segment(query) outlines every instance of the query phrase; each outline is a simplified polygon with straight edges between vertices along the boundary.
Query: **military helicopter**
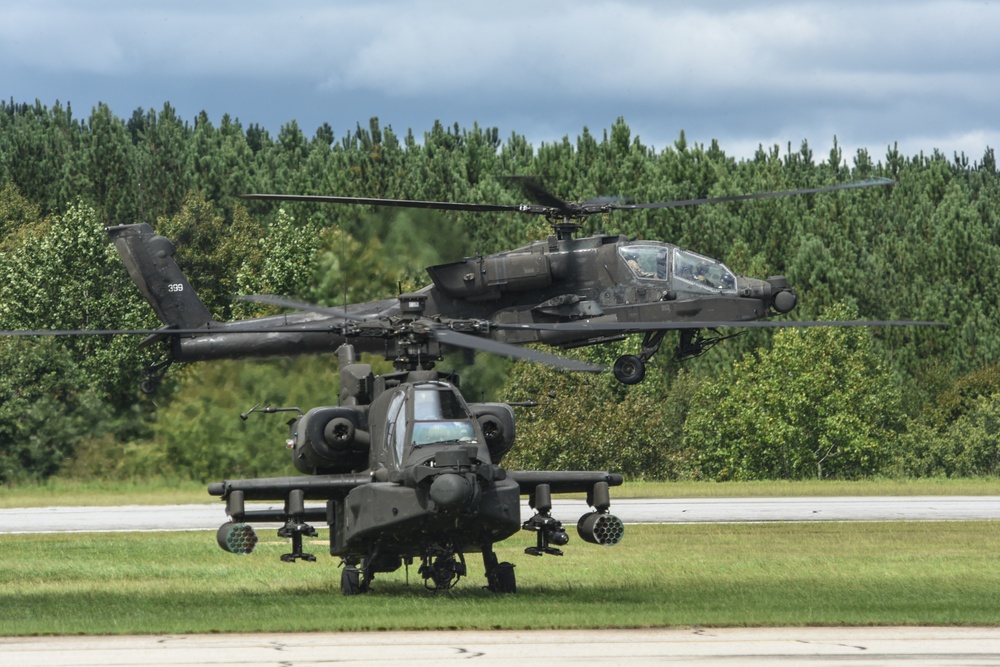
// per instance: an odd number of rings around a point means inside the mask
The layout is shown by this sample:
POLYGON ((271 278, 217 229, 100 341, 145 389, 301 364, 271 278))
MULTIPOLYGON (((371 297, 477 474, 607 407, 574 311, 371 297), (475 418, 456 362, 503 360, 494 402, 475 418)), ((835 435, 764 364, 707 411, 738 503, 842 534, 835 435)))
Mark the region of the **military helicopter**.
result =
POLYGON ((529 555, 560 555, 569 538, 561 522, 551 515, 553 493, 585 493, 592 510, 581 515, 576 528, 583 541, 613 547, 625 533, 621 520, 609 513, 609 487, 622 484, 622 475, 608 472, 545 471, 507 471, 498 464, 514 443, 515 423, 512 406, 501 403, 467 403, 458 388, 456 375, 422 368, 418 362, 408 363, 408 369, 375 377, 369 364, 356 363, 354 347, 347 343, 338 349, 341 386, 339 406, 316 407, 304 413, 297 408, 266 408, 247 412, 296 412, 287 442, 296 468, 307 476, 261 479, 229 480, 209 486, 209 494, 222 497, 231 520, 220 527, 216 540, 225 551, 240 554, 250 553, 258 541, 252 522, 282 522, 278 535, 291 540, 291 552, 280 557, 285 561, 316 560, 314 555, 303 552, 303 537, 318 534, 309 522, 326 522, 330 529, 330 555, 342 558, 341 592, 350 596, 368 591, 376 573, 392 572, 420 558, 419 574, 433 591, 451 589, 467 572, 465 553, 482 553, 488 590, 498 593, 516 593, 514 565, 499 561, 492 546, 523 529, 537 533, 537 545, 525 550, 529 555), (284 500, 283 510, 247 509, 247 500, 284 500), (522 524, 519 496, 527 495, 535 514, 522 524), (306 507, 305 500, 324 500, 324 506, 306 507))
MULTIPOLYGON (((517 590, 512 564, 498 561, 492 546, 523 528, 537 532, 537 545, 527 550, 532 555, 559 554, 569 539, 561 523, 551 516, 551 493, 584 491, 593 510, 580 516, 578 531, 584 541, 611 545, 622 539, 623 524, 610 513, 610 487, 623 483, 620 475, 608 472, 507 471, 498 465, 513 443, 515 421, 510 404, 467 403, 459 391, 457 376, 433 370, 445 346, 483 350, 585 372, 601 369, 521 346, 536 341, 562 346, 594 344, 628 333, 645 332, 642 355, 621 357, 615 365, 615 376, 624 383, 640 382, 647 362, 669 329, 683 330, 677 357, 697 355, 724 337, 698 333, 724 326, 782 324, 759 322, 760 318, 793 310, 797 299, 782 276, 759 280, 735 275, 719 262, 670 244, 604 235, 574 239, 579 217, 617 208, 665 207, 684 203, 637 204, 568 204, 536 188, 534 196, 545 203, 515 207, 517 211, 541 213, 554 220, 553 237, 512 251, 428 268, 433 284, 399 298, 332 309, 268 295, 245 298, 301 312, 229 323, 215 322, 173 259, 174 245, 144 224, 108 228, 131 276, 165 325, 142 343, 169 342, 169 358, 153 370, 160 373, 174 360, 193 361, 225 357, 282 355, 338 349, 341 383, 340 405, 311 408, 264 408, 264 413, 296 411, 287 442, 301 476, 227 481, 209 486, 210 494, 224 498, 230 520, 219 529, 217 541, 226 552, 247 553, 257 544, 252 522, 282 522, 279 535, 292 541, 286 561, 316 558, 303 551, 303 537, 317 534, 309 522, 324 521, 330 526, 330 553, 344 560, 340 589, 347 595, 367 591, 376 573, 393 571, 420 558, 419 572, 429 589, 448 589, 467 573, 464 553, 482 552, 488 589, 502 594, 517 590), (369 365, 355 362, 355 342, 361 350, 382 351, 398 372, 375 377, 369 365), (247 500, 284 501, 282 510, 246 509, 247 500), (535 514, 522 524, 519 513, 520 494, 527 494, 535 514), (305 507, 307 499, 325 500, 325 507, 305 507)), ((357 198, 303 197, 308 201, 471 210, 513 210, 509 207, 357 198)), ((768 195, 796 194, 884 184, 880 181, 768 195)), ((255 195, 259 198, 290 199, 279 195, 255 195)))
POLYGON ((240 416, 294 412, 286 442, 300 476, 228 480, 208 486, 209 494, 224 499, 229 520, 217 531, 217 542, 227 553, 250 554, 259 541, 253 523, 279 523, 278 536, 291 540, 291 551, 280 558, 287 562, 316 559, 304 550, 303 539, 318 535, 313 523, 324 522, 330 527, 329 554, 342 559, 341 590, 346 596, 368 592, 375 575, 420 562, 418 572, 429 590, 448 590, 468 573, 464 554, 481 552, 488 590, 498 593, 516 593, 514 564, 498 560, 493 546, 523 529, 536 532, 536 545, 525 550, 530 556, 561 555, 570 538, 561 521, 552 516, 552 493, 584 493, 590 510, 581 514, 576 531, 585 542, 613 547, 624 535, 623 523, 610 512, 610 487, 622 484, 621 474, 599 471, 508 471, 499 464, 515 442, 514 407, 503 403, 468 403, 461 393, 457 374, 434 370, 443 345, 485 351, 540 362, 574 371, 599 371, 600 367, 452 329, 423 316, 427 294, 401 294, 388 318, 383 304, 343 312, 273 296, 245 296, 246 300, 311 311, 319 320, 290 315, 258 319, 222 328, 204 325, 212 318, 173 258, 174 245, 145 223, 107 228, 138 288, 167 327, 159 330, 58 331, 6 332, 27 335, 93 335, 148 334, 141 346, 167 339, 176 351, 180 341, 207 334, 231 345, 230 337, 250 347, 232 355, 293 353, 288 336, 321 337, 326 341, 382 340, 397 372, 374 376, 371 365, 357 362, 354 345, 342 341, 337 350, 341 386, 338 405, 311 408, 256 406, 240 416), (247 501, 282 501, 283 509, 255 508, 247 501), (521 495, 535 512, 526 522, 521 520, 521 495), (281 348, 268 347, 271 336, 282 336, 281 348), (305 501, 324 501, 321 506, 307 506, 305 501))
MULTIPOLYGON (((755 278, 737 275, 719 261, 663 241, 631 240, 621 235, 574 236, 585 217, 612 211, 633 211, 819 193, 892 184, 891 179, 880 179, 798 190, 638 204, 603 199, 579 203, 560 200, 530 179, 514 179, 535 203, 512 205, 400 200, 359 197, 265 194, 244 195, 249 199, 294 201, 466 211, 508 211, 547 217, 554 231, 547 239, 488 256, 477 256, 426 268, 432 283, 414 293, 421 303, 420 322, 431 356, 453 346, 496 351, 491 342, 520 346, 537 342, 564 349, 604 343, 643 333, 640 354, 618 357, 612 372, 621 383, 636 384, 643 379, 647 362, 657 353, 667 331, 680 330, 680 339, 672 355, 679 360, 700 355, 736 333, 719 333, 723 328, 906 325, 927 323, 894 321, 809 322, 766 319, 793 311, 798 299, 785 277, 755 278)), ((349 305, 335 311, 298 303, 299 313, 225 323, 215 322, 178 269, 172 267, 172 244, 147 226, 131 225, 109 229, 130 273, 157 310, 166 327, 146 342, 169 341, 168 357, 149 368, 145 390, 152 391, 171 362, 332 351, 349 339, 358 350, 405 360, 410 353, 396 323, 415 326, 397 298, 349 305)))
POLYGON ((652 204, 626 204, 604 200, 579 204, 559 200, 529 182, 525 187, 539 203, 514 206, 333 197, 251 195, 256 198, 466 210, 515 211, 545 215, 553 223, 553 236, 518 249, 427 268, 433 284, 396 298, 333 309, 268 295, 245 298, 300 312, 226 323, 216 322, 174 260, 174 244, 144 223, 107 228, 129 273, 165 326, 157 330, 3 332, 16 335, 147 334, 140 346, 167 343, 167 357, 149 368, 142 390, 151 392, 172 362, 337 351, 341 378, 340 405, 311 408, 256 408, 246 413, 296 412, 287 442, 296 468, 306 476, 224 481, 209 487, 210 494, 224 498, 230 519, 218 531, 219 546, 232 553, 249 553, 258 542, 252 523, 278 521, 292 546, 284 561, 313 560, 303 549, 303 537, 317 533, 310 523, 325 520, 330 527, 330 553, 344 560, 340 589, 346 594, 367 592, 376 573, 389 572, 420 559, 419 573, 432 590, 448 589, 467 573, 464 554, 482 552, 488 588, 501 594, 517 590, 512 565, 498 562, 492 546, 523 528, 537 533, 537 545, 527 550, 532 555, 559 554, 569 538, 561 523, 551 516, 551 493, 586 493, 589 510, 578 521, 578 533, 587 542, 615 545, 624 534, 620 520, 610 514, 610 487, 623 483, 620 475, 611 472, 507 471, 499 465, 514 440, 513 407, 500 403, 467 403, 455 375, 432 370, 446 348, 481 350, 581 372, 604 369, 523 346, 534 341, 562 347, 598 344, 633 333, 645 334, 640 356, 625 355, 615 363, 615 376, 626 384, 639 382, 668 330, 682 331, 675 357, 696 356, 725 338, 714 330, 721 327, 922 324, 917 322, 770 322, 761 319, 792 311, 798 299, 782 276, 760 280, 736 275, 720 262, 662 241, 633 241, 621 236, 573 237, 581 219, 604 211, 658 208, 885 185, 888 181, 868 181, 824 188, 652 204), (382 352, 397 372, 378 376, 355 358, 356 351, 382 352), (522 524, 518 496, 527 495, 535 514, 522 524), (283 501, 282 510, 247 508, 246 501, 283 501), (306 500, 325 500, 325 507, 306 507, 306 500))

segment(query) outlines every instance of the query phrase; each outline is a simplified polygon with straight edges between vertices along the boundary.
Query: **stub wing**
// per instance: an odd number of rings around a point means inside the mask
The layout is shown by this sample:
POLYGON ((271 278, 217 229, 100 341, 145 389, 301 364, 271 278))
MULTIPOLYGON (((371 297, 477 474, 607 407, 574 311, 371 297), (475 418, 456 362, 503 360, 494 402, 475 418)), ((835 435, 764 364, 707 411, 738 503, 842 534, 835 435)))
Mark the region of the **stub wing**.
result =
POLYGON ((507 477, 518 483, 522 495, 532 494, 539 485, 544 484, 549 486, 551 493, 581 493, 590 492, 596 484, 603 482, 609 486, 620 486, 623 482, 623 476, 617 473, 585 471, 507 471, 507 477))
POLYGON ((365 472, 364 473, 342 474, 230 480, 209 485, 208 490, 210 495, 228 499, 235 490, 241 492, 245 500, 285 500, 292 491, 301 491, 305 499, 324 499, 342 497, 358 486, 371 482, 371 476, 365 472))

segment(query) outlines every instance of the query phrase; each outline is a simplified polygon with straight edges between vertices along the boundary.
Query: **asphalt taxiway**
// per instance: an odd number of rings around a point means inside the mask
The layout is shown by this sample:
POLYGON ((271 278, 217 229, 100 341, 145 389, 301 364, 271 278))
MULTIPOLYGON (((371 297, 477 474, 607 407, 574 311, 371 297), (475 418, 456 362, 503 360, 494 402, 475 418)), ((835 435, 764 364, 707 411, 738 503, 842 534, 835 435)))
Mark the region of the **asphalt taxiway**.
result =
POLYGON ((0 638, 0 663, 14 667, 47 667, 71 665, 79 667, 167 667, 251 665, 258 667, 289 667, 326 664, 365 666, 404 664, 408 667, 438 667, 451 664, 468 664, 480 667, 508 667, 512 664, 535 664, 553 667, 588 665, 696 665, 703 667, 761 666, 766 665, 917 667, 970 667, 1000 664, 1000 628, 889 627, 885 628, 771 628, 608 630, 586 631, 453 631, 223 635, 185 635, 98 637, 0 638))
MULTIPOLYGON (((1000 519, 1000 496, 896 496, 892 497, 798 497, 762 498, 627 499, 613 500, 611 511, 627 523, 766 522, 797 521, 932 521, 1000 519)), ((99 532, 214 530, 227 520, 223 502, 201 504, 103 507, 49 507, 0 509, 0 533, 99 532)), ((554 500, 553 514, 557 519, 574 524, 586 507, 583 500, 554 500)), ((522 508, 522 516, 531 516, 526 503, 522 508)), ((260 504, 254 507, 280 507, 276 505, 260 504)))
MULTIPOLYGON (((506 667, 513 662, 530 662, 551 667, 593 664, 735 666, 767 665, 917 667, 971 667, 1000 665, 1000 628, 855 627, 847 628, 763 628, 473 632, 463 631, 79 637, 0 637, 0 665, 31 667, 102 667, 219 665, 286 666, 333 664, 363 666, 398 664, 420 667, 470 660, 480 667, 506 667)), ((1000 518, 1000 499, 993 496, 924 496, 916 497, 754 498, 728 499, 626 499, 613 501, 612 511, 628 523, 831 521, 926 521, 993 520, 1000 518)), ((20 533, 215 530, 226 518, 222 503, 158 506, 15 508, 0 510, 0 533, 20 533)), ((558 500, 552 515, 573 522, 585 506, 582 501, 558 500)))

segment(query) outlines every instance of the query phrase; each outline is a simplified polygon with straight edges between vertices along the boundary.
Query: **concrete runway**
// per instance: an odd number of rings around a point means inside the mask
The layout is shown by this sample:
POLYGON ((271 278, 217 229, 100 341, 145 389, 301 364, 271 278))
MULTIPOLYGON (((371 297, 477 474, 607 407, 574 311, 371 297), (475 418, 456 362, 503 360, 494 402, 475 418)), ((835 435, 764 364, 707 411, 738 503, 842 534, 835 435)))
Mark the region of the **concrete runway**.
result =
MULTIPOLYGON (((911 521, 1000 520, 1000 496, 922 496, 917 497, 865 497, 638 499, 612 500, 611 511, 627 523, 756 522, 795 521, 911 521)), ((0 533, 175 531, 186 530, 216 530, 226 519, 224 503, 159 506, 18 508, 0 510, 0 533)), ((583 500, 555 500, 552 516, 573 526, 581 514, 588 510, 583 500)), ((522 507, 522 518, 532 516, 525 502, 522 507)), ((262 503, 253 507, 276 507, 262 503)))
POLYGON ((1000 664, 1000 629, 992 628, 845 628, 673 629, 579 631, 456 631, 226 635, 188 635, 96 637, 0 638, 0 663, 14 667, 90 666, 111 667, 187 666, 191 665, 277 667, 330 664, 364 666, 403 664, 409 667, 429 667, 465 663, 483 667, 508 667, 512 664, 534 664, 559 667, 574 665, 696 665, 703 667, 761 666, 766 665, 917 667, 968 667, 1000 664))
MULTIPOLYGON (((719 667, 770 665, 916 667, 968 667, 1000 665, 1000 628, 767 628, 697 629, 650 629, 649 630, 336 633, 19 638, 0 638, 0 665, 32 667, 72 666, 99 667, 223 665, 285 666, 332 664, 371 666, 402 663, 410 667, 436 666, 469 659, 481 667, 508 667, 514 660, 558 667, 583 664, 688 665, 719 667)), ((613 501, 612 510, 627 523, 826 521, 935 521, 1000 519, 1000 500, 996 497, 948 497, 877 497, 697 499, 630 499, 613 501)), ((0 533, 215 530, 226 519, 223 503, 163 506, 18 508, 0 510, 0 533)), ((553 516, 572 523, 586 509, 584 501, 556 500, 553 516)), ((522 516, 531 516, 525 505, 522 516)))

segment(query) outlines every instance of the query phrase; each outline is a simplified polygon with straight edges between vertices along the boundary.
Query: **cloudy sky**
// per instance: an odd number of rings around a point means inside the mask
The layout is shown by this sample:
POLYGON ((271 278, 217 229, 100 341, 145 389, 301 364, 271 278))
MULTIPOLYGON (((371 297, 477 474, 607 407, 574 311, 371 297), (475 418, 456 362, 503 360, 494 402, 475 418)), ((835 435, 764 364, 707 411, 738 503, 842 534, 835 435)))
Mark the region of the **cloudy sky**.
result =
POLYGON ((690 140, 706 143, 715 137, 727 154, 746 158, 761 144, 798 147, 806 139, 820 160, 826 157, 836 135, 847 155, 864 146, 879 160, 893 142, 907 155, 923 151, 963 152, 977 162, 987 147, 1000 147, 1000 3, 979 1, 869 0, 706 1, 510 0, 489 3, 452 0, 289 0, 285 2, 182 0, 153 4, 131 0, 0 0, 0 97, 17 102, 70 103, 77 118, 101 101, 122 117, 169 102, 188 121, 204 109, 216 124, 224 113, 276 132, 292 119, 310 136, 326 121, 338 137, 374 115, 401 135, 412 128, 418 139, 437 119, 449 125, 499 127, 502 138, 518 132, 535 144, 576 137, 585 126, 599 136, 621 115, 647 146, 669 147, 683 129, 690 140))

